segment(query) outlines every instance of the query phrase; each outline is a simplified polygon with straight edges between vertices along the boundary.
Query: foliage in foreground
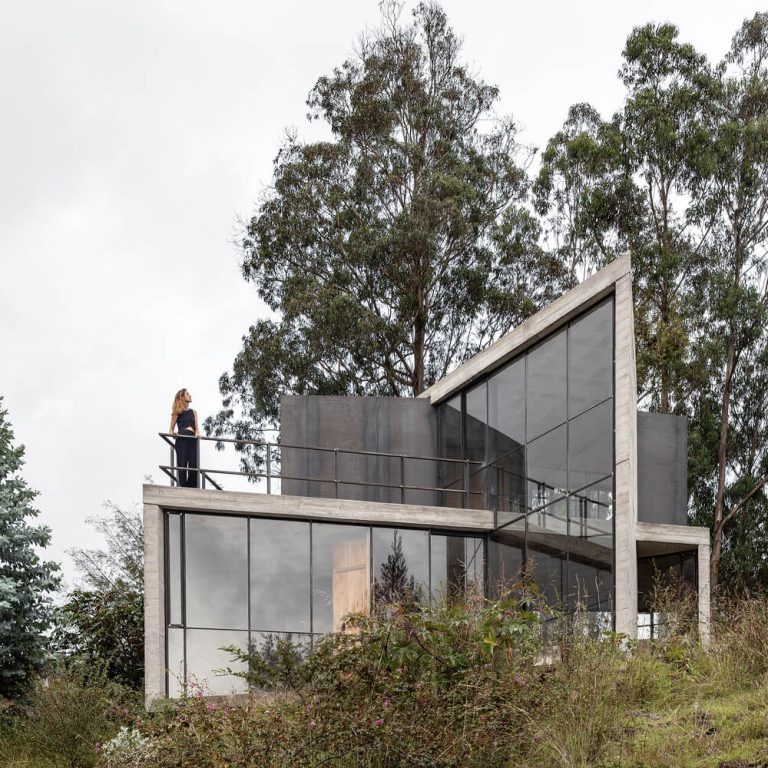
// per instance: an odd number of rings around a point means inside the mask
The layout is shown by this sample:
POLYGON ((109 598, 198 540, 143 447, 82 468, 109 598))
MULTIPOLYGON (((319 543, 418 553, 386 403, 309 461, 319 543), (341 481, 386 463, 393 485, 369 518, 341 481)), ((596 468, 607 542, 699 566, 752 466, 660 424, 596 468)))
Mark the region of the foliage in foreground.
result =
POLYGON ((101 745, 117 735, 120 727, 135 724, 140 702, 135 693, 109 679, 103 666, 77 663, 60 665, 50 670, 48 675, 39 677, 23 703, 18 703, 3 713, 0 719, 0 765, 17 768, 83 768, 97 764, 100 759, 101 745))
MULTIPOLYGON (((135 694, 109 680, 104 673, 79 666, 61 668, 37 684, 27 705, 0 719, 0 764, 10 768, 102 766, 109 768, 257 766, 377 766, 461 766, 639 768, 741 768, 766 765, 768 757, 768 600, 742 600, 715 628, 711 649, 705 653, 692 635, 673 630, 653 644, 630 644, 618 637, 591 639, 583 621, 570 622, 564 629, 558 656, 542 653, 537 617, 514 598, 496 602, 470 600, 467 605, 422 608, 412 603, 372 619, 354 619, 354 633, 329 637, 304 661, 285 644, 267 658, 252 658, 251 682, 258 685, 247 704, 205 698, 200 690, 149 715, 138 715, 135 694)), ((663 626, 687 626, 678 616, 663 626)))
POLYGON ((115 752, 106 763, 113 768, 149 766, 446 766, 594 766, 600 768, 761 765, 768 759, 768 602, 740 602, 727 622, 717 627, 710 654, 703 651, 692 636, 673 634, 652 644, 627 645, 621 638, 592 639, 580 620, 568 625, 558 661, 544 664, 536 616, 515 600, 433 608, 403 606, 388 615, 354 621, 354 634, 331 636, 303 664, 284 647, 272 666, 252 658, 258 673, 250 678, 261 686, 245 707, 194 694, 150 718, 132 738, 142 745, 115 752))
POLYGON ((82 583, 67 594, 65 602, 57 611, 55 629, 49 646, 57 656, 71 659, 78 658, 89 664, 102 664, 109 678, 137 690, 143 688, 144 656, 143 526, 141 515, 136 508, 126 510, 108 502, 104 506, 107 513, 87 520, 105 537, 106 549, 75 548, 70 553, 82 578, 82 583))

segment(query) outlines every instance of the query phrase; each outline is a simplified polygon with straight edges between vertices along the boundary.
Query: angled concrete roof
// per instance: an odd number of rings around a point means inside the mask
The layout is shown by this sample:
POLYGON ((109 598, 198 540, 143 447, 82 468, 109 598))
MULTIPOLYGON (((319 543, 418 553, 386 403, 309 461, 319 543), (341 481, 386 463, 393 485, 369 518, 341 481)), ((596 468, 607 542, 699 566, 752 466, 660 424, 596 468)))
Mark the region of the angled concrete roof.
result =
POLYGON ((631 272, 630 256, 626 255, 614 261, 506 334, 500 339, 464 363, 419 395, 430 400, 433 405, 437 404, 531 346, 558 327, 614 291, 615 283, 631 272))

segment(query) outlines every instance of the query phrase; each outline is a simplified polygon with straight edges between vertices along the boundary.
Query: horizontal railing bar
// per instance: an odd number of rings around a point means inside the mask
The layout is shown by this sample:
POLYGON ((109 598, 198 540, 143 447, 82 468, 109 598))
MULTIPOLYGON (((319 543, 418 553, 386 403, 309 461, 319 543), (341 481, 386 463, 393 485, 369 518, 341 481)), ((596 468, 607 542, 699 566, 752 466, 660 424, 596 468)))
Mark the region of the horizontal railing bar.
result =
MULTIPOLYGON (((398 484, 373 483, 361 481, 338 480, 298 476, 278 475, 272 474, 271 479, 324 483, 338 483, 344 485, 352 485, 381 488, 398 489, 439 492, 444 491, 462 494, 466 491, 454 491, 437 487, 411 486, 402 486, 398 484)), ((260 478, 267 478, 265 473, 225 470, 199 469, 194 470, 205 474, 211 473, 260 478)), ((189 471, 189 468, 179 467, 168 465, 159 465, 168 475, 170 470, 180 470, 189 471)), ((467 491, 471 495, 484 495, 483 491, 467 491)))
POLYGON ((447 463, 465 464, 479 466, 485 466, 483 462, 473 460, 453 459, 439 457, 383 452, 364 451, 360 450, 339 448, 318 447, 248 440, 242 440, 231 438, 218 438, 206 436, 181 435, 174 433, 157 433, 164 438, 175 438, 180 437, 190 439, 197 439, 210 442, 217 442, 232 443, 242 445, 252 445, 256 447, 269 447, 280 450, 284 449, 301 450, 332 453, 337 452, 352 455, 364 455, 376 457, 417 460, 437 461, 447 463))

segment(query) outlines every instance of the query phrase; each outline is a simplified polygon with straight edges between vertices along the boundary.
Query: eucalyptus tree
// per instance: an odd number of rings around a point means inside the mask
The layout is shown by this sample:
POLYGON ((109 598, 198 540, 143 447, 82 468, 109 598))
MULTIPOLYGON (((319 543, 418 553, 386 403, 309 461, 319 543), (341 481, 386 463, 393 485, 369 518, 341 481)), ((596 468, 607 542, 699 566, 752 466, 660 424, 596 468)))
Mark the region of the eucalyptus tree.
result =
POLYGON ((219 379, 224 409, 205 424, 209 434, 258 437, 260 428, 277 420, 280 393, 417 395, 454 365, 478 351, 559 293, 567 275, 556 259, 541 252, 537 221, 523 204, 529 191, 526 169, 531 153, 518 144, 513 120, 494 116, 499 90, 474 76, 461 59, 461 44, 438 5, 421 2, 407 25, 400 20, 400 6, 385 3, 381 28, 361 38, 357 53, 315 84, 308 97, 309 118, 327 124, 329 139, 307 144, 290 135, 275 159, 273 184, 246 225, 241 239, 243 275, 275 314, 252 325, 231 370, 219 379))
POLYGON ((730 52, 716 72, 716 87, 707 110, 707 143, 702 153, 709 167, 700 184, 695 185, 691 217, 703 224, 709 234, 706 245, 706 265, 700 297, 704 322, 701 345, 709 376, 708 396, 714 403, 701 399, 705 412, 717 411, 717 431, 701 444, 710 451, 711 470, 699 480, 699 488, 709 490, 711 516, 702 513, 698 498, 699 515, 713 524, 711 574, 713 588, 717 585, 726 530, 740 516, 761 514, 764 534, 766 505, 765 488, 768 478, 768 425, 766 421, 766 366, 768 354, 768 13, 759 13, 744 23, 733 39, 730 52))
POLYGON ((51 534, 48 527, 31 523, 40 512, 32 505, 37 493, 28 486, 21 474, 24 458, 24 447, 14 445, 14 434, 0 396, 0 697, 13 698, 23 693, 30 684, 32 674, 41 669, 45 661, 45 635, 52 622, 51 593, 55 592, 59 585, 58 564, 41 560, 38 550, 50 544, 51 534))

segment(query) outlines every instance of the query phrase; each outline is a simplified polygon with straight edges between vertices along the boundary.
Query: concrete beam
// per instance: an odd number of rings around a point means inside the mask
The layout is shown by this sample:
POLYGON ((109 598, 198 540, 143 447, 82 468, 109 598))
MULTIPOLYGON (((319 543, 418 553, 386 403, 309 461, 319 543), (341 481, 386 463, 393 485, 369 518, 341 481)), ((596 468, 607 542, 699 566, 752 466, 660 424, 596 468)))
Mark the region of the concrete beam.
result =
POLYGON ((710 532, 708 528, 703 527, 649 523, 637 523, 636 530, 638 545, 645 543, 656 545, 663 552, 671 546, 676 546, 676 551, 697 550, 698 582, 698 615, 699 633, 702 644, 708 645, 710 637, 710 532))
POLYGON ((195 489, 167 486, 144 485, 144 502, 168 510, 203 512, 213 514, 234 514, 335 523, 350 523, 454 530, 481 533, 494 530, 494 515, 493 511, 336 499, 332 499, 195 489))

